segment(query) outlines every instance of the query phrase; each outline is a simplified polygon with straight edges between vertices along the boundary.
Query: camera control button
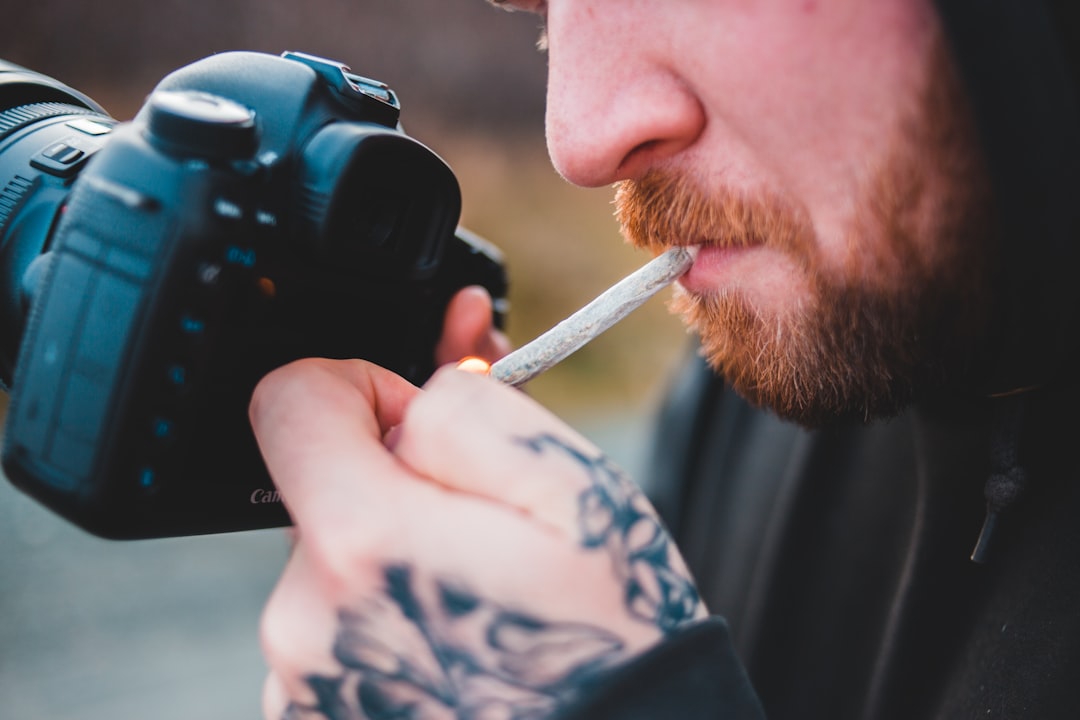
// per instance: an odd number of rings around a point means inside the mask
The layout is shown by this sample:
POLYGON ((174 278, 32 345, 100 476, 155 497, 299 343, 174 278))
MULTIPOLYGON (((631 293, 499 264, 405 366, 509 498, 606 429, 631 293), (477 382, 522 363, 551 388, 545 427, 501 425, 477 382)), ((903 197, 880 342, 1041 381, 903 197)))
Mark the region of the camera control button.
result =
POLYGON ((223 160, 235 160, 252 157, 257 145, 257 131, 254 112, 247 107, 224 97, 198 91, 170 91, 158 90, 151 95, 148 102, 148 136, 151 142, 165 152, 181 156, 223 160))
POLYGON ((227 264, 248 268, 255 268, 257 257, 255 248, 249 248, 233 245, 228 245, 225 251, 225 260, 227 264))
POLYGON ((136 486, 145 493, 151 494, 159 490, 161 486, 161 473, 155 468, 151 466, 143 466, 136 471, 136 486))
POLYGON ((276 214, 267 210, 258 209, 255 212, 254 216, 256 224, 261 227, 269 229, 276 229, 278 225, 278 218, 276 214))
POLYGON ((244 217, 244 211, 240 205, 232 201, 225 198, 217 198, 213 203, 213 212, 218 217, 230 221, 241 221, 244 217))
POLYGON ((194 315, 189 314, 185 314, 181 316, 179 323, 180 329, 185 336, 190 337, 202 337, 206 331, 206 324, 204 320, 194 315))
POLYGON ((220 264, 212 262, 200 263, 196 270, 196 278, 203 286, 215 286, 219 281, 221 276, 222 268, 220 264))
POLYGON ((50 144, 31 158, 30 163, 33 167, 59 177, 70 177, 76 173, 99 147, 90 138, 80 139, 72 137, 50 144))
POLYGON ((169 387, 179 391, 187 391, 189 382, 189 375, 186 367, 179 364, 173 364, 166 368, 165 378, 169 387))
POLYGON ((169 419, 161 417, 154 417, 150 424, 150 435, 152 440, 159 448, 173 445, 176 439, 177 432, 175 423, 169 419))
POLYGON ((63 142, 59 142, 48 148, 42 153, 43 157, 63 165, 67 165, 73 163, 82 157, 85 153, 83 150, 63 142))

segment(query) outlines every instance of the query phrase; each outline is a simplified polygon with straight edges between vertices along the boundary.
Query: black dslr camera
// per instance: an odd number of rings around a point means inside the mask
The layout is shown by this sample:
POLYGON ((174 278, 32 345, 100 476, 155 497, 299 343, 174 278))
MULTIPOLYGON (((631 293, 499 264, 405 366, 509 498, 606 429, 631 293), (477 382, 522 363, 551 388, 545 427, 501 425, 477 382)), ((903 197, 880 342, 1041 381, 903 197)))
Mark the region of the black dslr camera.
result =
POLYGON ((209 533, 285 525, 289 520, 262 462, 246 417, 253 385, 269 370, 301 357, 364 358, 420 383, 434 370, 434 350, 450 296, 465 285, 483 284, 497 300, 505 297, 506 281, 498 251, 457 227, 461 194, 454 174, 438 156, 400 130, 398 98, 386 85, 356 75, 339 63, 295 52, 277 56, 240 52, 213 56, 173 72, 160 83, 132 123, 117 123, 90 99, 55 80, 0 62, 0 378, 10 390, 2 464, 13 483, 71 521, 102 537, 137 538, 209 533))

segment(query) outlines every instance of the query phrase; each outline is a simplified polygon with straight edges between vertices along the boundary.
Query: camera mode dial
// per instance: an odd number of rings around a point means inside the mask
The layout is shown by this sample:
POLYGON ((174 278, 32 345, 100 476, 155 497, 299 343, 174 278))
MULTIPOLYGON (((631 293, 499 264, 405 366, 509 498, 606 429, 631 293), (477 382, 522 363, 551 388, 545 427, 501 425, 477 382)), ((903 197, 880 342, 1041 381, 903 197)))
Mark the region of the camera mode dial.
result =
POLYGON ((257 146, 257 135, 254 112, 241 104, 219 96, 199 91, 172 91, 158 90, 150 96, 148 103, 147 139, 163 151, 174 155, 224 161, 250 158, 257 146))

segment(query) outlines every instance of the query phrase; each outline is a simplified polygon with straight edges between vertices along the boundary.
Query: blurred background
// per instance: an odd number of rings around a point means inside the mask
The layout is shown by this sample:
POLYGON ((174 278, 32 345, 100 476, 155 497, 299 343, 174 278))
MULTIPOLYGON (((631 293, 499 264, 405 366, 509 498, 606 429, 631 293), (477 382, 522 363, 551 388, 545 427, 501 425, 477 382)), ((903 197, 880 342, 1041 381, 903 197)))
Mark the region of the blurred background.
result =
MULTIPOLYGON (((612 215, 611 188, 584 190, 568 186, 550 168, 543 141, 545 57, 535 46, 540 30, 536 17, 495 10, 479 0, 133 0, 38 0, 6 4, 0 32, 0 57, 50 75, 90 95, 121 121, 132 117, 156 82, 170 70, 212 53, 241 49, 279 53, 290 48, 342 60, 358 73, 387 82, 400 94, 405 129, 444 157, 458 175, 464 196, 463 223, 505 250, 511 278, 510 336, 519 345, 554 324, 647 259, 621 243, 612 215)), ((257 644, 258 615, 286 556, 287 543, 281 530, 123 544, 99 540, 67 525, 0 481, 0 716, 32 720, 239 719, 258 717, 263 667, 257 644)), ((634 474, 647 453, 649 424, 663 388, 686 345, 686 335, 659 298, 529 387, 531 394, 599 444, 634 474)))

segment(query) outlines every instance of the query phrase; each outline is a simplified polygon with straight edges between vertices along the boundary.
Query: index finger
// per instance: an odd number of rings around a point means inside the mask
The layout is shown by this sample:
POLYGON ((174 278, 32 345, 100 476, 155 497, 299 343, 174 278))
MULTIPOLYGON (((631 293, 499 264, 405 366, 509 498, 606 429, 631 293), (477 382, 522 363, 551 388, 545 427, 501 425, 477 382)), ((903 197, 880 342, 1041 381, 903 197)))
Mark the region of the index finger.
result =
POLYGON ((496 501, 571 536, 580 532, 583 508, 598 496, 610 501, 611 506, 623 507, 639 503, 637 487, 597 447, 526 395, 484 376, 443 368, 425 386, 425 392, 408 408, 394 452, 409 469, 450 490, 496 501))
POLYGON ((400 422, 405 408, 420 390, 394 373, 363 361, 310 359, 293 362, 268 374, 256 387, 248 412, 258 444, 271 476, 295 524, 301 529, 315 525, 330 530, 338 528, 354 530, 365 507, 370 503, 371 489, 361 479, 401 475, 405 470, 381 442, 385 433, 400 422))

